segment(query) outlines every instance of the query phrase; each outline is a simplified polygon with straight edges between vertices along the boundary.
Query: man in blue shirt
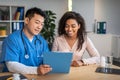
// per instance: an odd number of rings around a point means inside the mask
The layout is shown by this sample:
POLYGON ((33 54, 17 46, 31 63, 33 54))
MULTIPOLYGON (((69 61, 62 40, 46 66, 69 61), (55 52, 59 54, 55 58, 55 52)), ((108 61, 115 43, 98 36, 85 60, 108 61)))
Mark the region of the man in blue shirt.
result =
POLYGON ((6 68, 8 71, 13 72, 21 73, 26 74, 40 74, 42 75, 47 73, 51 71, 53 69, 48 65, 43 65, 42 62, 43 62, 42 55, 43 52, 47 52, 49 51, 47 42, 46 41, 43 37, 39 34, 43 27, 45 18, 45 14, 44 13, 41 9, 35 7, 30 9, 29 9, 26 13, 24 21, 25 25, 24 26, 21 30, 16 31, 11 34, 4 40, 2 48, 2 56, 1 61, 4 62, 5 62, 6 68))

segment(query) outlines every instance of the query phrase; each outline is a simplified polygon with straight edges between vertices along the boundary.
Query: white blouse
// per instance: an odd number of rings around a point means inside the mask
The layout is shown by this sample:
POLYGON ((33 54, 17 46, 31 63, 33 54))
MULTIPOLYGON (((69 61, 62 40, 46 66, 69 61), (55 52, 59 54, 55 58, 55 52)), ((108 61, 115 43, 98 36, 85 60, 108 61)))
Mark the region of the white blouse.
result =
POLYGON ((83 60, 84 64, 91 64, 98 63, 101 61, 99 60, 100 58, 99 59, 100 56, 98 52, 94 46, 92 42, 88 37, 85 39, 88 39, 84 41, 86 42, 84 42, 81 50, 77 50, 78 40, 79 39, 76 40, 72 48, 69 46, 63 34, 62 36, 56 37, 53 44, 52 51, 56 51, 67 52, 72 52, 73 54, 73 60, 83 60), (86 49, 91 57, 86 59, 82 59, 83 53, 84 55, 84 53, 86 49))

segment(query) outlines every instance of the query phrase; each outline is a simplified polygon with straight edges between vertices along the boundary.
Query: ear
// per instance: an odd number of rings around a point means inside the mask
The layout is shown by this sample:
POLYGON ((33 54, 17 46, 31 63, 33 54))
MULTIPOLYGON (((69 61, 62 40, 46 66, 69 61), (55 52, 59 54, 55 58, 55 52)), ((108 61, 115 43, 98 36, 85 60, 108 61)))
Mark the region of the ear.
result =
POLYGON ((81 24, 78 24, 78 28, 80 29, 81 24))
POLYGON ((27 16, 24 21, 26 25, 27 23, 28 25, 29 19, 27 16))

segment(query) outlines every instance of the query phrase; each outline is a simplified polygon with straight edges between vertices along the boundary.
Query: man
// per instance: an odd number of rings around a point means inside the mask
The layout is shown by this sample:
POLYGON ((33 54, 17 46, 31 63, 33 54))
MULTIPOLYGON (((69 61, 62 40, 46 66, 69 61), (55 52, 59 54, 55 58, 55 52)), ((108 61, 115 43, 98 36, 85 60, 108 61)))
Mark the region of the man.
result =
POLYGON ((30 9, 26 12, 24 23, 25 23, 24 27, 20 30, 16 31, 11 34, 4 40, 2 48, 2 56, 1 61, 4 62, 5 62, 6 67, 7 68, 3 70, 9 69, 7 71, 14 72, 25 74, 40 74, 42 75, 47 73, 51 71, 53 69, 48 65, 43 65, 42 62, 43 62, 42 55, 43 52, 47 52, 49 51, 47 42, 45 41, 43 37, 39 34, 43 27, 45 18, 45 14, 44 13, 41 9, 35 7, 30 9))

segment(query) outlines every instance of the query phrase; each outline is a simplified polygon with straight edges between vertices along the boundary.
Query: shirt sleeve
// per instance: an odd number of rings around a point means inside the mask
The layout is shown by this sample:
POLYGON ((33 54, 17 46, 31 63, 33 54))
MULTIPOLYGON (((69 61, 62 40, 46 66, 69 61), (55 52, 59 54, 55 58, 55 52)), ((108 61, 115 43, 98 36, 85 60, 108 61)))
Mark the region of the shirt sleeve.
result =
POLYGON ((88 53, 91 57, 86 59, 82 59, 85 64, 90 64, 99 63, 100 61, 100 54, 99 53, 93 44, 91 40, 87 37, 86 49, 88 52, 88 53))
POLYGON ((10 72, 20 73, 25 74, 37 74, 37 67, 27 66, 18 62, 11 61, 7 61, 9 62, 6 62, 7 67, 10 72))
POLYGON ((17 43, 13 36, 9 36, 11 37, 7 37, 4 41, 2 47, 2 54, 4 54, 2 57, 2 61, 19 61, 19 55, 20 51, 17 45, 17 43))
POLYGON ((57 45, 58 45, 57 42, 57 38, 55 38, 55 39, 52 46, 52 51, 58 51, 57 48, 58 48, 57 45))

